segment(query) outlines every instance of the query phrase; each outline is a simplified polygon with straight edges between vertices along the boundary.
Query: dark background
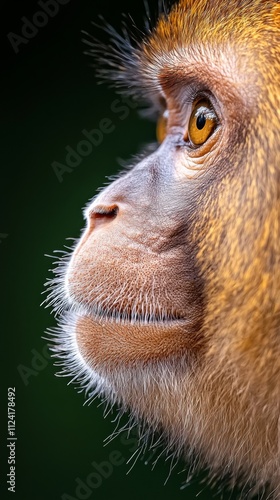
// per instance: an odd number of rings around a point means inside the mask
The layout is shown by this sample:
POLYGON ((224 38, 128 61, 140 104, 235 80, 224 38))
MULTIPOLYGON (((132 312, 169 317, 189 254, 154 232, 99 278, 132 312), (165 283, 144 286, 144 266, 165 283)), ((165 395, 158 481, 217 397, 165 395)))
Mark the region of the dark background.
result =
MULTIPOLYGON (((141 119, 133 109, 124 120, 110 108, 117 95, 105 85, 99 86, 89 60, 83 53, 82 28, 104 39, 104 34, 89 24, 91 20, 98 21, 99 13, 118 28, 122 20, 121 12, 130 13, 138 26, 143 27, 144 8, 142 3, 123 0, 113 3, 106 0, 70 0, 25 44, 21 43, 16 54, 7 36, 10 31, 20 36, 23 24, 22 15, 31 20, 41 8, 36 1, 2 1, 0 11, 3 54, 1 58, 1 217, 0 230, 2 346, 1 351, 1 497, 35 500, 109 499, 113 498, 150 500, 155 498, 194 499, 220 498, 221 494, 218 488, 211 490, 196 479, 184 490, 179 489, 186 475, 183 462, 179 464, 165 485, 171 463, 162 458, 152 472, 149 456, 147 466, 141 458, 128 474, 131 463, 126 464, 134 444, 120 437, 104 448, 103 440, 113 431, 112 415, 104 419, 102 407, 97 400, 91 406, 83 405, 85 396, 66 384, 68 380, 55 377, 56 370, 46 348, 46 341, 42 338, 47 327, 55 325, 55 319, 41 306, 43 285, 50 273, 51 261, 45 254, 53 254, 54 249, 63 249, 68 237, 78 237, 84 224, 81 209, 106 180, 105 176, 116 173, 120 168, 118 158, 127 159, 141 150, 143 145, 155 139, 154 123, 141 119), (83 139, 82 130, 97 128, 104 117, 112 120, 114 128, 72 172, 64 173, 60 183, 52 167, 54 161, 65 164, 66 146, 74 148, 83 139), (16 494, 7 492, 7 387, 16 387, 16 494), (90 474, 95 471, 93 461, 106 472, 106 477, 92 476, 96 488, 76 491, 78 477, 85 484, 90 474), (113 461, 113 456, 115 461, 107 470, 103 462, 113 461), (119 452, 118 458, 111 452, 115 450, 119 452)), ((156 11, 156 2, 150 2, 152 12, 156 11)))

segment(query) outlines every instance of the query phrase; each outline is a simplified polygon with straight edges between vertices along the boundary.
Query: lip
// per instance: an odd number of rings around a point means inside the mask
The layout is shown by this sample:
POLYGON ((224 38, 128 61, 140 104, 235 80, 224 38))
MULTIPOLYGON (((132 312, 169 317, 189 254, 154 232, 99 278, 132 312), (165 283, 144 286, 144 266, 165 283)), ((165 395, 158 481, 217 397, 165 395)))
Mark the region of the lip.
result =
POLYGON ((165 312, 155 311, 142 313, 136 310, 121 310, 114 308, 104 308, 99 305, 91 306, 93 305, 84 307, 81 315, 89 317, 95 321, 132 325, 171 325, 177 323, 188 323, 187 319, 175 311, 165 312))
POLYGON ((137 321, 132 319, 125 318, 123 313, 115 317, 112 310, 107 314, 99 309, 98 314, 93 311, 80 311, 74 314, 74 331, 79 351, 88 364, 95 368, 106 367, 110 370, 118 367, 133 366, 137 363, 144 363, 157 362, 161 359, 184 357, 199 346, 199 341, 197 327, 191 320, 179 318, 174 319, 167 317, 163 318, 155 317, 147 321, 147 318, 139 316, 137 321))

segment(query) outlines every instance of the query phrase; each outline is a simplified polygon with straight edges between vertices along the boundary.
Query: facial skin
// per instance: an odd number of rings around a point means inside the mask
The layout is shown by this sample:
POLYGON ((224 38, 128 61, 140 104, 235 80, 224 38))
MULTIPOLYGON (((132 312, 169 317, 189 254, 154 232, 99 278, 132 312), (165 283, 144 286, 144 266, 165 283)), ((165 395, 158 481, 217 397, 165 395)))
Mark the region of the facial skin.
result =
POLYGON ((280 5, 277 1, 181 0, 167 17, 163 15, 144 44, 131 49, 124 65, 121 55, 112 57, 114 78, 121 84, 127 79, 138 95, 145 96, 165 117, 159 126, 160 145, 155 151, 103 190, 86 209, 86 229, 66 264, 58 269, 58 285, 50 295, 60 316, 60 327, 55 333, 55 352, 62 357, 64 370, 82 383, 89 393, 104 395, 131 412, 132 417, 146 423, 148 429, 160 431, 176 454, 199 457, 198 465, 207 465, 213 475, 228 474, 232 484, 244 481, 261 488, 268 483, 276 499, 280 494, 280 157, 279 151, 280 111, 280 5))

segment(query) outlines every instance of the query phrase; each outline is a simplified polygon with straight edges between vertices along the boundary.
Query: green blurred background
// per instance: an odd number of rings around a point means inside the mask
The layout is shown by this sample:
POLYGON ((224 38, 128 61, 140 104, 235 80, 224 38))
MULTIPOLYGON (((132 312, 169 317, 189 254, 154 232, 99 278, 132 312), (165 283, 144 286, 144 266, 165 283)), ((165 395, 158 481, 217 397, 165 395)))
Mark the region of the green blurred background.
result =
MULTIPOLYGON (((16 386, 16 498, 33 500, 114 499, 195 499, 221 498, 220 489, 210 489, 196 477, 185 490, 179 489, 186 475, 183 462, 178 465, 166 484, 170 462, 162 458, 153 470, 140 459, 129 473, 130 463, 126 464, 134 445, 119 437, 104 448, 103 440, 113 431, 112 415, 103 419, 103 407, 96 400, 91 406, 83 406, 84 398, 64 379, 55 377, 56 370, 46 351, 46 342, 42 337, 47 327, 56 325, 50 311, 40 307, 44 282, 50 275, 51 260, 45 256, 67 244, 66 238, 79 236, 84 223, 81 210, 87 201, 106 180, 105 176, 116 173, 120 168, 117 158, 128 159, 150 141, 155 139, 154 123, 141 119, 132 109, 124 120, 111 110, 111 104, 117 97, 113 90, 98 85, 89 58, 83 55, 82 28, 104 39, 104 34, 89 24, 91 20, 98 22, 98 13, 102 15, 117 28, 121 25, 122 13, 130 13, 138 26, 143 27, 144 8, 142 1, 134 2, 123 0, 113 3, 106 0, 65 0, 58 13, 25 44, 20 43, 16 54, 7 36, 10 32, 21 35, 23 15, 30 20, 41 8, 38 1, 29 2, 10 0, 1 3, 1 46, 3 50, 1 61, 1 122, 1 209, 0 242, 2 311, 1 388, 1 498, 13 498, 13 494, 7 492, 7 388, 16 386), (54 161, 65 164, 66 146, 74 148, 83 137, 82 130, 97 128, 104 117, 112 120, 114 128, 72 172, 64 174, 61 183, 51 167, 54 161), (92 462, 100 467, 104 461, 113 463, 105 472, 106 477, 90 476, 95 487, 76 490, 78 484, 86 483, 90 474, 97 471, 92 462)), ((149 0, 152 12, 156 11, 156 1, 149 0)))

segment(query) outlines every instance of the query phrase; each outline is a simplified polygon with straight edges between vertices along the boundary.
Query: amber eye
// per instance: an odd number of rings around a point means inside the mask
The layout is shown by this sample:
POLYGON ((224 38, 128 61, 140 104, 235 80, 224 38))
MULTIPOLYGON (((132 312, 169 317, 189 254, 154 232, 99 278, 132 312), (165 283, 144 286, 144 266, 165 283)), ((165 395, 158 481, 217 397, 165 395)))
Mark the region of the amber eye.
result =
POLYGON ((207 100, 201 100, 195 104, 191 114, 188 127, 188 131, 184 140, 189 139, 193 146, 199 146, 205 143, 211 135, 215 129, 217 125, 217 117, 210 104, 207 100))
POLYGON ((164 140, 167 134, 167 126, 168 118, 167 120, 168 115, 166 110, 160 117, 157 122, 156 133, 157 141, 161 144, 164 140))

